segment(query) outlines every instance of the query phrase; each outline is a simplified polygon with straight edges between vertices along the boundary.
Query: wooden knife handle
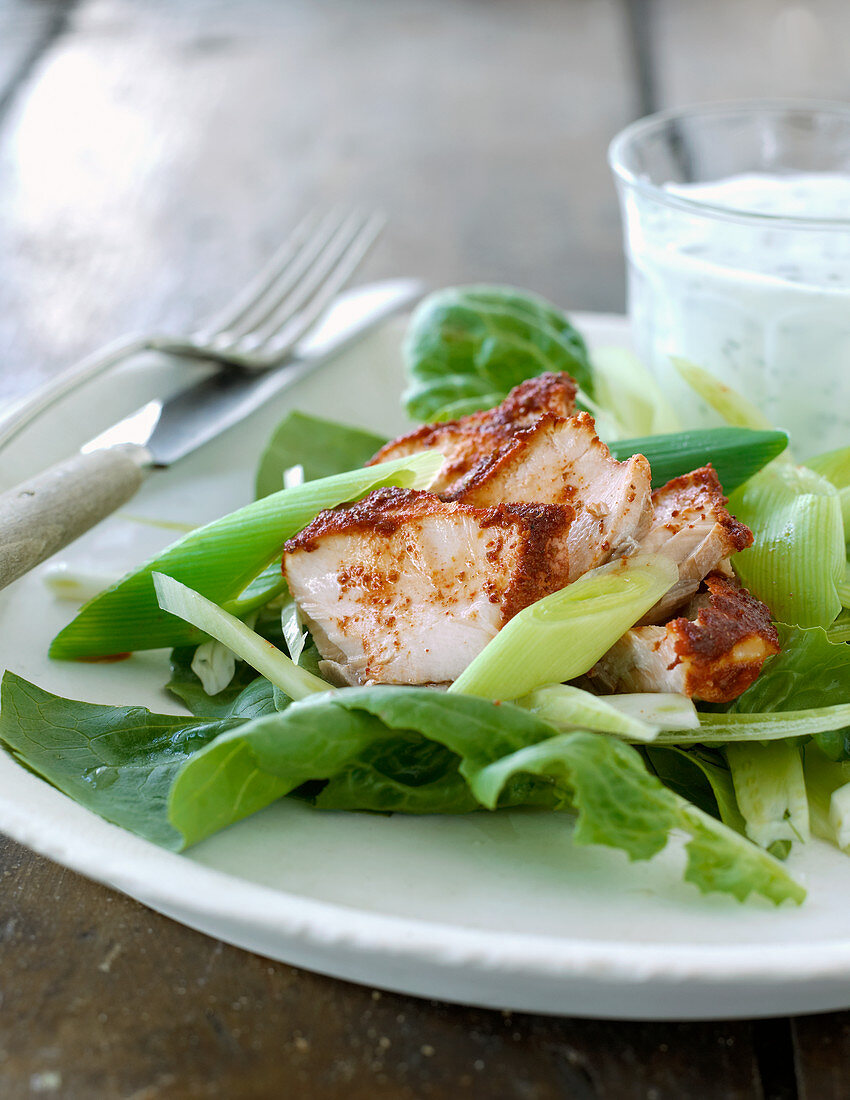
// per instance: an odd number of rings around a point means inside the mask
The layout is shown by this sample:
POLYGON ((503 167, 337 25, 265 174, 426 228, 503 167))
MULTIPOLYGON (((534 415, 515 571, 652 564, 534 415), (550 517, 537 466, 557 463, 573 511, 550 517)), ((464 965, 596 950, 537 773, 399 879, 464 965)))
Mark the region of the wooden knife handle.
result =
POLYGON ((130 444, 77 455, 48 469, 30 480, 0 495, 0 588, 4 587, 79 537, 131 498, 142 484, 151 454, 143 447, 130 444))

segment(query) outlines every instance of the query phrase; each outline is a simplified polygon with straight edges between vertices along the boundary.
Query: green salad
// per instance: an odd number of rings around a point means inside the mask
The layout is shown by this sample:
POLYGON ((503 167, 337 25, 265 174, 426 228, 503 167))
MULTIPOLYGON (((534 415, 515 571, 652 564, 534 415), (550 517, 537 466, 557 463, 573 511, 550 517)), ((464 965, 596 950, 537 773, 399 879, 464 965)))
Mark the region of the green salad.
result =
POLYGON ((677 568, 660 554, 639 554, 600 566, 516 613, 448 688, 384 684, 337 688, 322 676, 319 649, 303 624, 280 567, 284 545, 321 513, 386 487, 427 491, 443 460, 432 450, 364 467, 386 440, 361 429, 293 412, 278 427, 259 461, 255 501, 190 533, 88 602, 50 644, 51 658, 73 660, 170 647, 170 691, 186 705, 186 716, 156 714, 138 706, 113 707, 60 698, 7 670, 2 681, 0 743, 18 762, 100 816, 168 849, 181 850, 285 796, 320 809, 449 815, 522 806, 568 815, 575 843, 619 848, 632 860, 652 859, 676 833, 686 836, 684 877, 701 891, 800 903, 806 895, 783 861, 814 834, 850 851, 850 582, 846 546, 850 531, 850 447, 796 466, 786 433, 774 429, 753 406, 692 363, 678 363, 681 374, 729 426, 702 431, 683 426, 648 372, 627 352, 615 349, 591 355, 581 336, 559 309, 529 293, 498 287, 468 287, 434 293, 415 312, 405 342, 407 414, 416 422, 446 421, 499 405, 513 387, 544 372, 566 372, 578 384, 577 406, 591 413, 615 459, 644 454, 651 464, 653 488, 712 462, 734 515, 753 531, 754 544, 731 559, 737 577, 774 614, 782 647, 733 703, 697 703, 679 694, 597 694, 585 674, 676 583, 677 568))

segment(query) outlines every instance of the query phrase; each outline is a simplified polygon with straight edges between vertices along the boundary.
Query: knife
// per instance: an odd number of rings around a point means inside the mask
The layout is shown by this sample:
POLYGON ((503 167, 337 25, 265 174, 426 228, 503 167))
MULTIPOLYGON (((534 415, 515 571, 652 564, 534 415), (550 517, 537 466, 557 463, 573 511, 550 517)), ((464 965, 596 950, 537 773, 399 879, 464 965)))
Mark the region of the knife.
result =
POLYGON ((426 288, 417 280, 399 278, 354 289, 337 298, 318 325, 302 340, 285 363, 264 372, 245 372, 227 365, 167 398, 151 401, 84 445, 80 452, 0 496, 0 589, 82 535, 133 497, 150 471, 168 467, 252 413, 277 394, 367 333, 383 320, 417 302, 426 288))

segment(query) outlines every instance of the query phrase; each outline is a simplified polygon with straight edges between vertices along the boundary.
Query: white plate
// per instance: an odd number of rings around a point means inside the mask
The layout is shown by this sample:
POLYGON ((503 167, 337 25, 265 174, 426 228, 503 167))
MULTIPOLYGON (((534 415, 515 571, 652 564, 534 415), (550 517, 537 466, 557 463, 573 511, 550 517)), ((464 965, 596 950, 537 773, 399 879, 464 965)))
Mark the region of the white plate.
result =
MULTIPOLYGON (((0 829, 26 845, 98 881, 105 882, 194 928, 277 959, 352 980, 418 995, 500 1008, 619 1018, 691 1018, 787 1014, 850 1007, 850 859, 815 841, 789 867, 810 891, 802 909, 703 897, 681 881, 682 853, 673 847, 649 863, 630 864, 620 852, 571 845, 568 822, 559 815, 525 812, 413 818, 319 812, 286 800, 176 856, 100 820, 0 754, 0 829)), ((403 426, 399 411, 401 322, 394 322, 297 385, 261 413, 171 470, 152 477, 127 514, 202 523, 248 500, 260 444, 286 409, 297 408, 392 433, 403 426)), ((181 712, 164 690, 167 654, 140 654, 123 663, 99 665, 47 661, 48 640, 73 614, 69 605, 54 601, 43 586, 43 567, 0 594, 0 663, 54 692, 104 703, 141 703, 159 711, 181 712)), ((0 451, 0 487, 6 487, 58 458, 165 387, 179 386, 199 367, 168 367, 151 358, 125 366, 62 397, 0 451)), ((70 563, 107 570, 128 569, 171 540, 174 534, 120 515, 106 522, 62 555, 70 563)), ((597 316, 578 319, 595 344, 627 341, 624 319, 597 316)))

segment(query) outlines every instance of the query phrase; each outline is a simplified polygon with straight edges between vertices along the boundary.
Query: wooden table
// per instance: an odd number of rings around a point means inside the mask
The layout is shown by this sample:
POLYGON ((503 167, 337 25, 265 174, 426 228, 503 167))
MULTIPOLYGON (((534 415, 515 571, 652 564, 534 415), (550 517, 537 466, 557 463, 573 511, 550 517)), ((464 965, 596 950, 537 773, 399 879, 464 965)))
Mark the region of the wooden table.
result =
MULTIPOLYGON (((0 401, 22 395, 80 355, 129 329, 181 326, 228 295, 301 211, 340 200, 384 208, 391 225, 363 277, 419 273, 441 284, 485 278, 533 288, 573 308, 622 310, 623 284, 618 213, 605 162, 606 142, 624 123, 658 104, 764 93, 847 97, 850 81, 842 56, 850 29, 846 0, 794 5, 765 0, 245 0, 223 5, 212 0, 0 0, 0 401)), ((319 1100, 396 1097, 579 1098, 836 1098, 849 1096, 850 1013, 793 1020, 674 1024, 593 1022, 463 1009, 356 987, 270 962, 195 933, 4 840, 0 849, 0 1095, 78 1097, 295 1097, 319 1100)))

